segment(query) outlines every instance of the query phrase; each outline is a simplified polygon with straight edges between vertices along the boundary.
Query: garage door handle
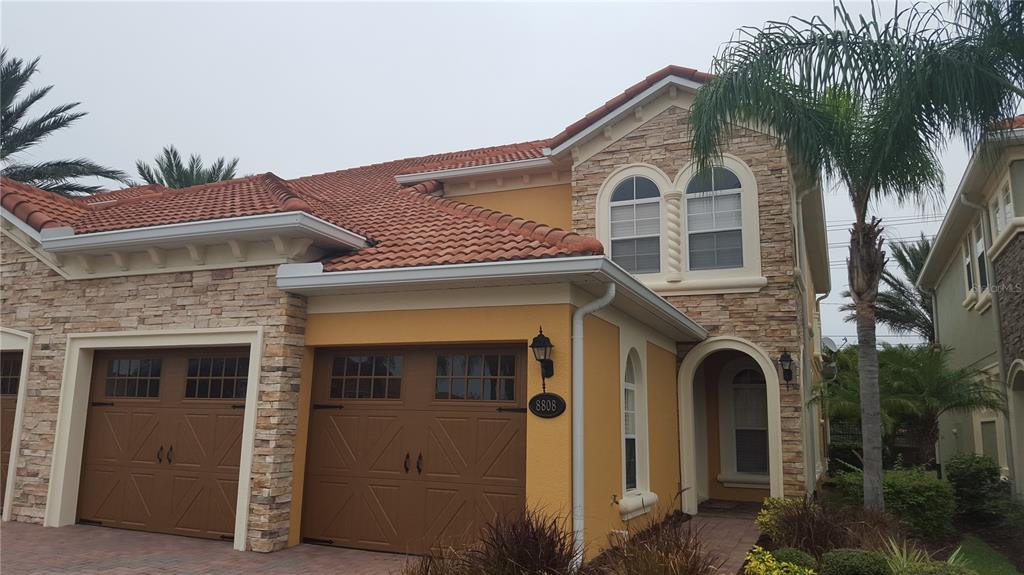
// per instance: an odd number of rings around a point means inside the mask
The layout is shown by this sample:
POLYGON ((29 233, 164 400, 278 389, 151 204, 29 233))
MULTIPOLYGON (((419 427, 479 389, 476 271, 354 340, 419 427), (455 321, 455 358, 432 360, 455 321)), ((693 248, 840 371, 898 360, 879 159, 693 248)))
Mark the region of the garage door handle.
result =
POLYGON ((173 455, 173 444, 169 449, 167 455, 167 460, 169 464, 173 463, 172 459, 173 455))
POLYGON ((158 463, 162 463, 163 453, 163 446, 161 445, 158 450, 157 453, 157 459, 158 463))
POLYGON ((403 465, 405 473, 409 472, 410 455, 408 452, 405 456, 403 465))
POLYGON ((418 474, 422 474, 423 462, 423 457, 421 452, 418 456, 416 465, 418 474))

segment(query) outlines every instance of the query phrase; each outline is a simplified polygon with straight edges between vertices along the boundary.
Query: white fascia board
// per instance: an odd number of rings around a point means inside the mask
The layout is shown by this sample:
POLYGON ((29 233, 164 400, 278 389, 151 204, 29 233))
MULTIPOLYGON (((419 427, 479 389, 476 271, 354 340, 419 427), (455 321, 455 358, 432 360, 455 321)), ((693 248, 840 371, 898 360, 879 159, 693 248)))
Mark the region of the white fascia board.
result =
POLYGON ((640 104, 652 97, 664 88, 673 84, 695 92, 701 88, 703 84, 687 79, 670 75, 658 82, 607 114, 577 134, 553 149, 545 149, 546 154, 550 156, 556 156, 592 134, 602 129, 606 125, 615 121, 635 106, 640 104))
POLYGON ((549 158, 544 157, 477 166, 397 175, 395 178, 398 183, 404 185, 410 185, 429 180, 437 180, 442 181, 448 179, 485 176, 530 169, 539 169, 550 168, 553 164, 549 158))
POLYGON ((932 248, 922 267, 916 286, 921 289, 929 290, 934 288, 945 269, 950 253, 959 248, 959 240, 967 221, 974 218, 975 210, 960 202, 961 197, 973 202, 978 201, 970 199, 970 190, 989 177, 988 166, 984 166, 982 161, 983 149, 993 145, 1001 146, 1024 143, 1024 129, 1014 129, 1005 135, 985 137, 974 150, 938 231, 933 239, 932 248))
POLYGON ((5 208, 0 208, 2 211, 2 219, 11 224, 36 242, 41 242, 41 236, 40 232, 36 230, 5 208))
POLYGON ((358 249, 368 245, 365 237, 330 223, 307 212, 290 212, 181 223, 76 235, 70 228, 47 229, 41 234, 42 246, 45 250, 57 253, 72 252, 97 251, 145 246, 191 242, 199 243, 220 241, 248 234, 265 238, 278 234, 287 234, 304 237, 313 237, 317 244, 337 245, 358 249))
POLYGON ((303 294, 333 293, 370 288, 381 290, 389 288, 437 288, 453 282, 489 282, 507 280, 512 282, 535 283, 539 280, 577 282, 588 280, 605 283, 614 282, 619 288, 620 295, 643 307, 647 311, 694 340, 704 340, 708 334, 705 329, 610 260, 602 256, 582 256, 544 259, 367 270, 323 273, 321 264, 283 264, 278 267, 277 285, 281 290, 303 294))

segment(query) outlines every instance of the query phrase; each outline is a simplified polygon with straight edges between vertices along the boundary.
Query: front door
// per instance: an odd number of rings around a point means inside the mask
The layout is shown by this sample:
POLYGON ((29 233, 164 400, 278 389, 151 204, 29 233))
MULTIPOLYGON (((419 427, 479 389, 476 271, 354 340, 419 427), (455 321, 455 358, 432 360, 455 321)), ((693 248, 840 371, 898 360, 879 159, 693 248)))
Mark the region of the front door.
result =
POLYGON ((438 547, 471 543, 485 523, 500 515, 519 513, 525 506, 525 399, 522 354, 512 349, 409 349, 377 350, 321 350, 316 357, 303 518, 303 537, 310 542, 385 551, 427 553, 438 547))
POLYGON ((233 535, 245 400, 248 384, 248 349, 199 348, 175 350, 96 351, 88 417, 78 509, 79 522, 208 538, 231 539, 233 535))

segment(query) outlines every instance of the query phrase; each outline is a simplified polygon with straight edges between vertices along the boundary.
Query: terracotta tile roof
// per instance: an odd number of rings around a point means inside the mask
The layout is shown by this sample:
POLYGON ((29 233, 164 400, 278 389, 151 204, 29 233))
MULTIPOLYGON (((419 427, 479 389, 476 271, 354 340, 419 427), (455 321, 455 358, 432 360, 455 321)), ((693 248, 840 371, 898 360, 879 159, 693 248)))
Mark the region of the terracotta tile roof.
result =
POLYGON ((549 139, 519 143, 431 156, 429 161, 404 169, 401 173, 406 174, 437 171, 487 165, 540 158, 544 156, 543 149, 548 146, 549 139))
POLYGON ((1006 129, 1015 129, 1024 128, 1024 114, 1022 114, 1010 119, 1006 121, 1006 129))
POLYGON ((89 211, 88 207, 74 200, 55 194, 43 191, 31 186, 5 178, 0 178, 0 205, 36 230, 41 230, 47 228, 69 226, 89 211))
POLYGON ((555 148, 582 131, 634 97, 663 79, 671 75, 679 76, 697 82, 703 83, 710 79, 711 75, 692 68, 670 65, 648 76, 643 80, 634 85, 577 121, 570 125, 548 141, 548 147, 555 148))

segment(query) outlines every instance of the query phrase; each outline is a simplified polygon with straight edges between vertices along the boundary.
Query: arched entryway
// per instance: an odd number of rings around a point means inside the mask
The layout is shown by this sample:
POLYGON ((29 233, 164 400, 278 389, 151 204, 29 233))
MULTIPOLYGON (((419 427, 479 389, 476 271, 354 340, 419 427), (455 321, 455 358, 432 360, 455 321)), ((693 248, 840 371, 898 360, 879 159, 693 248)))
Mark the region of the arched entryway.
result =
POLYGON ((679 372, 680 451, 684 492, 683 497, 684 511, 696 514, 698 502, 707 498, 756 501, 766 495, 783 496, 780 396, 778 376, 771 359, 759 346, 741 338, 715 337, 701 343, 684 356, 679 372))
POLYGON ((1009 420, 1011 437, 1010 446, 1015 488, 1018 494, 1024 495, 1024 360, 1018 359, 1011 364, 1008 380, 1009 420))

